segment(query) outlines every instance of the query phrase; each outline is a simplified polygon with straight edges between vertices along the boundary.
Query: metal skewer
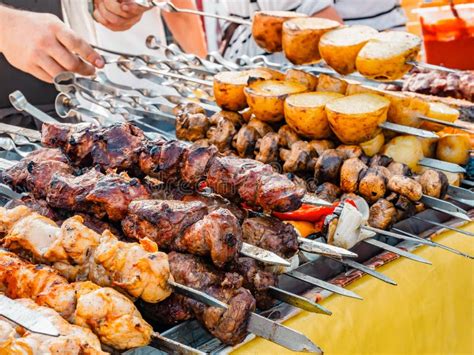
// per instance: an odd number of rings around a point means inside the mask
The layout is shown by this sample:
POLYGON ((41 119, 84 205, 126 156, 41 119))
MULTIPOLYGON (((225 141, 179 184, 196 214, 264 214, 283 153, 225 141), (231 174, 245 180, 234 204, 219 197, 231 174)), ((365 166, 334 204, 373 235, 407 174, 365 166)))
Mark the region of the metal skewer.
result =
POLYGON ((363 264, 354 261, 349 259, 342 259, 332 258, 331 256, 331 259, 341 263, 345 265, 354 269, 356 269, 365 273, 375 278, 390 284, 393 285, 397 285, 397 283, 387 276, 381 273, 374 270, 363 264))
POLYGON ((467 221, 470 223, 471 219, 465 210, 449 202, 431 197, 426 195, 423 195, 420 201, 421 202, 433 209, 467 221))
POLYGON ((206 353, 174 340, 163 336, 156 332, 152 332, 152 343, 151 345, 171 354, 190 355, 206 355, 206 353))
POLYGON ((362 241, 365 243, 370 244, 377 247, 382 249, 396 254, 411 260, 430 265, 432 264, 431 262, 419 256, 401 249, 382 242, 375 239, 373 239, 369 238, 362 241))
MULTIPOLYGON (((466 257, 472 259, 474 259, 474 256, 464 253, 455 249, 433 241, 431 241, 434 245, 440 248, 448 251, 458 255, 466 257)), ((405 234, 414 238, 418 238, 422 239, 420 237, 408 232, 395 228, 392 229, 398 232, 405 234)))
POLYGON ((420 165, 431 168, 450 172, 455 173, 466 173, 466 170, 460 166, 460 165, 435 159, 429 158, 423 158, 417 163, 420 165))
POLYGON ((444 126, 451 127, 465 131, 469 133, 474 134, 474 131, 470 129, 469 129, 464 126, 454 123, 441 120, 435 119, 429 117, 423 116, 418 116, 418 118, 424 121, 442 125, 444 126))
POLYGON ((459 233, 464 234, 468 236, 474 237, 474 233, 450 226, 445 224, 439 223, 429 220, 420 218, 416 216, 412 216, 411 218, 413 218, 422 222, 425 222, 435 226, 451 230, 459 233))

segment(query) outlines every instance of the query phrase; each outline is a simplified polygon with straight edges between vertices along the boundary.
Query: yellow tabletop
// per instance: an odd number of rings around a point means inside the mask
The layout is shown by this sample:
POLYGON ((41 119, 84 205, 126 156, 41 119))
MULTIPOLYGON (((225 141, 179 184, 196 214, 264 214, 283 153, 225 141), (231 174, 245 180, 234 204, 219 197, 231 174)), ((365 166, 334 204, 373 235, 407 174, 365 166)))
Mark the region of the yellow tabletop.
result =
MULTIPOLYGON (((474 261, 437 248, 423 246, 413 252, 431 261, 433 265, 427 265, 400 258, 377 269, 397 282, 399 286, 392 286, 367 276, 356 281, 347 287, 363 297, 363 302, 333 294, 320 303, 334 312, 332 316, 303 312, 283 324, 305 334, 324 350, 325 354, 474 354, 474 261)), ((287 354, 292 352, 265 340, 258 338, 235 350, 232 354, 287 354)), ((454 232, 448 232, 438 235, 434 240, 474 256, 474 238, 454 232)), ((463 228, 474 233, 474 222, 463 228)))

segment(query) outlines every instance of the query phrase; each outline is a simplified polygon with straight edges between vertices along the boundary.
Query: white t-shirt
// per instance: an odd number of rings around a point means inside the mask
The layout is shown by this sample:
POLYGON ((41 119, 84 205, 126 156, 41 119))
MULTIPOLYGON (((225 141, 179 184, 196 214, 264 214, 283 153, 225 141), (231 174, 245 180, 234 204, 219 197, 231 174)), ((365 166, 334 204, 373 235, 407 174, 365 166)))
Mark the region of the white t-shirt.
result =
MULTIPOLYGON (((362 24, 369 25, 379 30, 403 28, 406 22, 406 17, 400 5, 400 0, 218 0, 219 7, 221 4, 224 14, 241 17, 245 19, 251 19, 254 12, 262 10, 263 11, 275 10, 294 11, 312 15, 322 10, 331 5, 334 6, 339 15, 347 25, 362 24)), ((257 46, 251 35, 251 28, 247 26, 239 26, 234 33, 225 52, 225 58, 234 60, 243 55, 254 56, 263 54, 269 56, 271 60, 282 62, 286 60, 281 53, 269 54, 257 46)), ((222 28, 226 29, 229 23, 224 23, 222 28)))

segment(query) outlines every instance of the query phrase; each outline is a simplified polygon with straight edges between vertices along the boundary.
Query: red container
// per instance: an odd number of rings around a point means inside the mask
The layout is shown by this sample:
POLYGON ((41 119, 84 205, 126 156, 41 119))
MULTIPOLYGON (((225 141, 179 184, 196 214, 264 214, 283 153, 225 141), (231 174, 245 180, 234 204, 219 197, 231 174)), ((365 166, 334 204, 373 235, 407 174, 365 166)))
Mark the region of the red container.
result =
POLYGON ((474 70, 474 3, 456 5, 454 8, 458 15, 457 18, 449 6, 421 8, 414 10, 420 15, 420 19, 423 35, 426 58, 427 63, 434 64, 456 69, 470 70, 474 70))

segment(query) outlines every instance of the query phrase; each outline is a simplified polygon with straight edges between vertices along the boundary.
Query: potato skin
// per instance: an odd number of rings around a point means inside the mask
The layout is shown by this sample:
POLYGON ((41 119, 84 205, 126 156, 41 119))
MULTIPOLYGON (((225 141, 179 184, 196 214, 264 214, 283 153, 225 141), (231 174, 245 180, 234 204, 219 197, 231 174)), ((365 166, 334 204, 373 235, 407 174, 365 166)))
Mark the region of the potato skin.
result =
POLYGON ((345 75, 352 73, 356 70, 355 62, 359 52, 369 39, 370 34, 376 35, 378 31, 367 26, 351 26, 349 27, 342 27, 335 31, 349 32, 356 28, 363 28, 363 30, 367 32, 367 39, 363 40, 362 38, 356 43, 346 45, 336 44, 329 40, 329 35, 323 34, 319 43, 319 51, 321 56, 327 64, 339 73, 345 75))
POLYGON ((306 15, 293 12, 273 11, 268 11, 264 12, 260 11, 254 14, 252 25, 252 34, 257 45, 271 53, 282 51, 282 31, 283 23, 287 20, 296 17, 306 17, 306 15))
POLYGON ((252 83, 251 83, 243 90, 247 100, 247 103, 251 109, 253 114, 258 119, 265 122, 276 122, 281 121, 284 117, 284 101, 288 95, 303 92, 307 90, 306 86, 297 82, 267 81, 258 80, 252 83), (266 86, 267 88, 272 85, 277 85, 281 87, 285 86, 285 90, 283 90, 279 93, 272 94, 267 90, 263 90, 262 87, 266 86))
POLYGON ((302 70, 294 69, 288 69, 286 73, 285 72, 284 80, 291 81, 295 81, 300 83, 306 85, 309 91, 315 91, 317 87, 318 81, 318 77, 312 74, 306 72, 302 70))
POLYGON ((348 84, 345 80, 328 75, 324 74, 320 74, 317 86, 317 91, 320 92, 333 92, 343 94, 345 95, 348 84))
MULTIPOLYGON (((426 115, 427 117, 443 121, 450 122, 454 122, 459 118, 460 114, 458 110, 447 105, 442 103, 430 102, 429 105, 429 109, 426 115)), ((420 128, 433 131, 438 131, 442 130, 446 127, 440 124, 424 121, 420 128)))
POLYGON ((470 140, 468 134, 448 134, 441 137, 438 141, 437 145, 436 154, 437 158, 451 163, 463 165, 467 163, 469 159, 469 149, 471 149, 470 140))
POLYGON ((384 144, 385 140, 384 133, 380 132, 373 138, 367 141, 359 143, 361 148, 366 156, 371 157, 379 153, 382 148, 384 144))
MULTIPOLYGON (((357 113, 345 113, 336 111, 333 107, 338 100, 343 100, 348 97, 343 98, 332 101, 326 105, 326 112, 330 126, 340 141, 346 144, 357 144, 368 141, 376 136, 379 132, 379 125, 386 121, 389 104, 388 100, 384 99, 385 103, 382 107, 371 112, 357 113)), ((361 94, 352 96, 358 96, 362 100, 365 96, 371 94, 361 94)))
POLYGON ((408 177, 400 175, 394 175, 388 180, 387 187, 389 190, 404 196, 410 200, 415 202, 420 200, 423 194, 423 190, 421 184, 414 180, 408 177))
POLYGON ((429 103, 426 101, 416 97, 409 97, 399 93, 390 93, 386 92, 385 97, 390 100, 390 105, 387 116, 387 120, 394 123, 417 128, 421 126, 422 122, 418 117, 421 116, 425 116, 429 110, 429 103))
POLYGON ((387 143, 382 150, 382 154, 392 157, 394 161, 406 164, 408 167, 414 171, 418 171, 419 167, 418 164, 419 160, 423 158, 423 152, 422 145, 416 137, 407 135, 402 135, 394 138, 387 143))
POLYGON ((297 65, 317 63, 321 58, 318 47, 321 36, 325 33, 340 26, 339 22, 313 17, 310 18, 294 19, 289 20, 283 23, 282 36, 282 47, 286 57, 292 63, 297 65), (309 27, 302 24, 303 21, 313 23, 309 27))
POLYGON ((312 93, 307 93, 291 95, 286 98, 284 105, 284 113, 287 124, 296 132, 300 135, 310 139, 322 139, 329 138, 332 134, 328 121, 324 102, 317 106, 299 105, 293 100, 299 95, 318 96, 327 97, 328 100, 335 99, 343 96, 335 93, 320 93, 314 92, 312 93))

